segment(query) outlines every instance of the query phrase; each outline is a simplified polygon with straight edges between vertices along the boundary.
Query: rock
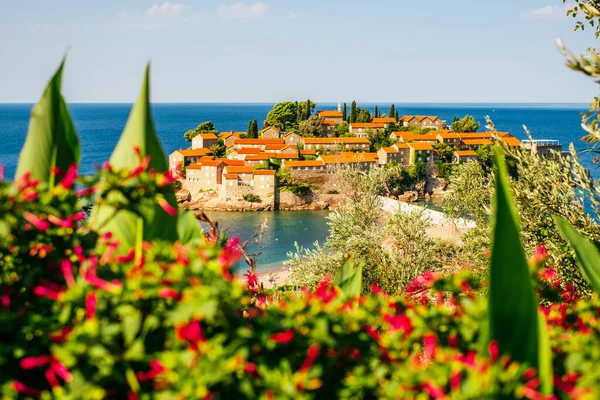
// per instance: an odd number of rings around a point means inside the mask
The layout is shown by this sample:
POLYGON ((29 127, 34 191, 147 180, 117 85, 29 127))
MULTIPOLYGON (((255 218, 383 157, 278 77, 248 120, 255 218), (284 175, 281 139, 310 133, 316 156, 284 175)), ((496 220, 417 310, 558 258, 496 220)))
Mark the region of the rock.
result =
POLYGON ((418 201, 419 197, 419 196, 418 192, 414 191, 408 191, 397 197, 399 201, 408 202, 414 202, 418 201))
POLYGON ((176 192, 176 198, 178 202, 190 202, 191 200, 191 194, 189 190, 185 189, 181 189, 176 192))

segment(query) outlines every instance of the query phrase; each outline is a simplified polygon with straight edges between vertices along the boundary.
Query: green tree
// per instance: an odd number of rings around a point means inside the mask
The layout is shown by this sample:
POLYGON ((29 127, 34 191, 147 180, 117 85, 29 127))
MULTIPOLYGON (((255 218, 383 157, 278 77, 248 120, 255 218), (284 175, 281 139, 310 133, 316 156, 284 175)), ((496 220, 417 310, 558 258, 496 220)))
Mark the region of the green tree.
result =
POLYGON ((357 122, 357 106, 356 101, 353 101, 351 105, 350 115, 349 118, 349 122, 352 123, 357 122))
POLYGON ((187 131, 184 135, 184 138, 188 141, 192 141, 192 139, 196 136, 200 134, 209 133, 217 133, 217 132, 214 125, 212 121, 206 121, 201 123, 198 126, 192 130, 187 131))
POLYGON ((389 136, 394 132, 398 132, 400 128, 400 126, 396 123, 390 123, 386 125, 385 132, 386 135, 389 136))
POLYGON ((337 137, 341 137, 348 133, 349 133, 349 124, 345 121, 334 126, 334 135, 337 137))
POLYGON ((255 120, 251 120, 249 123, 247 131, 246 138, 258 138, 258 128, 257 121, 255 120))
POLYGON ((390 107, 389 114, 388 114, 390 118, 396 118, 396 122, 397 120, 396 115, 396 111, 395 106, 393 103, 390 107))
POLYGON ((446 163, 451 163, 455 149, 451 146, 445 143, 437 143, 433 145, 434 149, 438 152, 438 156, 441 162, 446 163))
POLYGON ((399 114, 398 110, 395 110, 394 117, 396 120, 397 121, 399 121, 399 114))
POLYGON ((494 149, 493 145, 482 145, 476 152, 478 156, 478 160, 485 173, 488 174, 492 172, 494 165, 494 149))
POLYGON ((226 155, 227 151, 227 147, 226 147, 223 139, 219 139, 217 144, 210 147, 209 151, 210 149, 209 155, 215 158, 224 158, 226 155))
POLYGON ((298 103, 298 124, 306 120, 313 114, 315 109, 317 105, 318 104, 309 100, 307 100, 302 102, 298 103))
POLYGON ((467 115, 460 119, 454 117, 452 124, 452 130, 455 132, 465 133, 470 132, 475 132, 479 129, 480 125, 475 119, 472 115, 467 115))
POLYGON ((374 117, 377 118, 379 117, 379 110, 377 105, 375 105, 374 113, 374 117))
POLYGON ((345 103, 344 102, 343 107, 342 116, 344 121, 347 121, 347 104, 345 103))
POLYGON ((297 132, 300 136, 307 137, 321 137, 323 134, 323 123, 325 119, 316 115, 309 117, 306 121, 301 122, 298 128, 297 132))
POLYGON ((295 102, 287 101, 276 104, 273 109, 269 112, 265 121, 265 127, 275 127, 280 129, 285 130, 296 127, 298 118, 298 106, 295 102))
POLYGON ((388 134, 381 130, 376 130, 374 131, 370 131, 367 136, 370 142, 370 151, 375 152, 384 147, 388 147, 394 144, 393 143, 388 134))
POLYGON ((372 120, 372 116, 368 109, 365 109, 357 108, 358 112, 355 122, 360 123, 367 123, 371 121, 372 120))

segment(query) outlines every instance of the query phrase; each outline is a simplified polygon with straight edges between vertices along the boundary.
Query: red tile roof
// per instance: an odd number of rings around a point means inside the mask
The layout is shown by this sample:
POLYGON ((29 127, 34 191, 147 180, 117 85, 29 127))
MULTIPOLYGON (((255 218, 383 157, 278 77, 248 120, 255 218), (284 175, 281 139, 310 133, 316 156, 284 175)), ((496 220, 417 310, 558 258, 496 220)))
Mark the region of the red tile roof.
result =
POLYGON ((228 179, 235 180, 233 179, 237 180, 238 176, 237 174, 223 174, 223 176, 226 180, 228 179))
POLYGON ((261 153, 257 154, 248 155, 245 157, 245 161, 266 161, 270 159, 273 155, 272 154, 264 153, 261 153))
POLYGON ((305 138, 304 141, 305 145, 308 144, 366 144, 370 144, 369 140, 365 138, 343 138, 305 138))
POLYGON ((518 147, 522 145, 521 141, 519 139, 512 137, 504 137, 500 139, 502 140, 510 147, 518 147))
POLYGON ((178 152, 185 157, 198 157, 203 156, 209 153, 211 149, 204 148, 201 148, 197 149, 180 150, 176 151, 178 152))
POLYGON ((433 148, 431 144, 430 143, 426 143, 410 142, 412 143, 408 143, 408 146, 414 150, 416 151, 433 150, 433 148))
POLYGON ((237 152, 239 154, 255 154, 260 153, 260 148, 244 148, 234 151, 237 152))
POLYGON ((301 151, 300 149, 300 154, 305 155, 316 155, 316 150, 312 149, 302 149, 301 151))
POLYGON ((390 118, 373 118, 371 122, 374 123, 395 123, 397 122, 395 118, 394 118, 388 117, 390 118))
POLYGON ((440 119, 436 116, 403 116, 400 120, 400 121, 407 122, 415 118, 420 122, 421 122, 425 119, 428 118, 433 121, 440 119))
POLYGON ((323 125, 331 126, 335 126, 336 125, 336 121, 327 119, 323 121, 323 125))
POLYGON ((352 123, 350 124, 351 128, 365 128, 370 129, 368 128, 377 129, 385 128, 385 124, 383 123, 352 123))
POLYGON ((392 147, 386 147, 379 149, 382 150, 387 153, 396 153, 399 151, 396 148, 392 147))
POLYGON ((187 166, 186 169, 197 170, 201 170, 202 168, 203 167, 199 164, 191 164, 187 166))
POLYGON ((197 135, 199 136, 203 139, 217 139, 217 136, 215 134, 209 133, 211 134, 201 134, 197 135))
POLYGON ((253 173, 253 170, 251 166, 227 166, 226 169, 226 173, 231 174, 249 173, 253 173))

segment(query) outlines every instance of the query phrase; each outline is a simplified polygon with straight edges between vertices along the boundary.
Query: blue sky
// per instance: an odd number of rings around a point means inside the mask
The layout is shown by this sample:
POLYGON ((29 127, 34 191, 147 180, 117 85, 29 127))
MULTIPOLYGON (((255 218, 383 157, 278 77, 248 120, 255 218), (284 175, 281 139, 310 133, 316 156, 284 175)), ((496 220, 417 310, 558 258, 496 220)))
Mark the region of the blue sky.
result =
POLYGON ((154 102, 267 102, 310 98, 318 101, 405 102, 588 102, 597 92, 597 86, 590 80, 565 68, 554 41, 559 37, 573 50, 580 51, 596 44, 592 31, 573 33, 573 20, 564 16, 564 6, 560 0, 428 0, 372 0, 368 1, 328 0, 264 0, 260 1, 216 0, 134 0, 130 1, 32 0, 0 0, 0 102, 35 102, 65 51, 70 46, 63 90, 69 102, 130 102, 135 99, 146 60, 152 60, 152 96, 154 102))

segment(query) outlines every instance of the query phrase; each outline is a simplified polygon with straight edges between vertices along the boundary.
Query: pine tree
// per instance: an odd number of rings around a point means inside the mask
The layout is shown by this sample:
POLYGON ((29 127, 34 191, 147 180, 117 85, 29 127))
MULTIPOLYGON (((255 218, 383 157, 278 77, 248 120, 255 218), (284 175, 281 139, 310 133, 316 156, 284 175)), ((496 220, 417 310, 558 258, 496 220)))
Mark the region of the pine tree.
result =
POLYGON ((374 116, 375 118, 379 118, 379 110, 377 105, 376 104, 374 112, 374 116))
POLYGON ((395 106, 393 103, 390 107, 390 109, 389 114, 388 114, 390 118, 395 118, 396 113, 395 106))
POLYGON ((347 121, 347 105, 345 102, 343 105, 343 110, 342 112, 343 116, 343 120, 346 121, 347 121))

